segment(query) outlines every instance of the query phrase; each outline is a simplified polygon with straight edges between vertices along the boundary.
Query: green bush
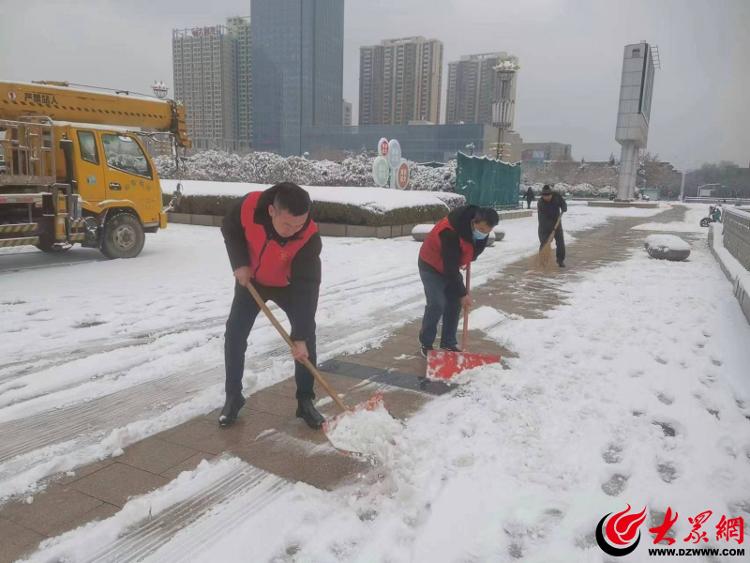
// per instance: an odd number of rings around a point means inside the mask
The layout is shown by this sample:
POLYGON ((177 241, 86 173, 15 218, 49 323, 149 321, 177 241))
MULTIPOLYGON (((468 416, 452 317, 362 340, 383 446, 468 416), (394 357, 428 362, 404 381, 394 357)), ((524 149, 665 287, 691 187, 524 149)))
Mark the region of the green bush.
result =
MULTIPOLYGON (((316 222, 368 226, 384 226, 433 222, 445 217, 449 211, 449 207, 454 208, 460 200, 453 197, 445 204, 432 204, 416 207, 407 207, 395 209, 384 213, 375 212, 369 209, 350 204, 330 202, 314 201, 312 208, 312 217, 316 222)), ((179 213, 219 216, 224 216, 233 203, 241 198, 236 196, 184 196, 173 211, 179 213)), ((163 198, 165 206, 169 203, 171 196, 165 194, 163 198)), ((462 200, 462 196, 456 196, 462 200)))

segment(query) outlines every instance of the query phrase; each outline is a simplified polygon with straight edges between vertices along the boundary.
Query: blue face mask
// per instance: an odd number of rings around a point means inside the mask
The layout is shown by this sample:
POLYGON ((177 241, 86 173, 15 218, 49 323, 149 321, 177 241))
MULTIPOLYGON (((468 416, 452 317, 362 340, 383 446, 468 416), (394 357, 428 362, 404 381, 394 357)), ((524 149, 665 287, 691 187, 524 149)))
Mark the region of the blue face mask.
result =
POLYGON ((472 229, 473 237, 474 240, 479 241, 486 239, 489 235, 489 233, 484 233, 476 229, 472 229))

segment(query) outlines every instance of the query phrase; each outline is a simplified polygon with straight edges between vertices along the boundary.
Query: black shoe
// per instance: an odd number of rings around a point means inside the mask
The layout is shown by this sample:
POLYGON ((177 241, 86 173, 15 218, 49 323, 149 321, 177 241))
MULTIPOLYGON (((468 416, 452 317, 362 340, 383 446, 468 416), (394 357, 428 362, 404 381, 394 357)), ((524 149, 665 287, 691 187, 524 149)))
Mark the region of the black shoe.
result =
POLYGON ((450 346, 441 346, 441 350, 443 350, 453 352, 462 352, 462 351, 458 346, 454 345, 450 346))
POLYGON ((558 265, 560 268, 564 268, 566 267, 564 263, 565 262, 560 261, 559 263, 558 261, 558 265))
POLYGON ((220 426, 225 427, 229 426, 235 422, 240 410, 245 403, 244 397, 240 394, 238 395, 228 395, 218 420, 220 426))
POLYGON ((433 346, 421 346, 420 350, 420 354, 425 358, 427 358, 429 352, 433 350, 433 346))
POLYGON ((298 400, 298 407, 296 413, 296 417, 303 419, 310 428, 317 429, 321 427, 325 421, 325 419, 315 407, 311 398, 305 398, 298 400))

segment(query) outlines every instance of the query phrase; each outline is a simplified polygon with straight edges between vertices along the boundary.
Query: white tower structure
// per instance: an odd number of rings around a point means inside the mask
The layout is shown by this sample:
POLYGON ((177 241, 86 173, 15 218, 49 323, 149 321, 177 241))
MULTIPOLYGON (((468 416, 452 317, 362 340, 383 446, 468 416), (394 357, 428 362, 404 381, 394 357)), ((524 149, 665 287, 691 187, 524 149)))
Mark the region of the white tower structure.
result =
POLYGON ((617 199, 626 201, 634 199, 639 159, 639 151, 646 148, 648 137, 655 69, 660 67, 658 48, 644 41, 640 43, 627 45, 624 50, 622 77, 615 139, 622 146, 618 182, 617 199))

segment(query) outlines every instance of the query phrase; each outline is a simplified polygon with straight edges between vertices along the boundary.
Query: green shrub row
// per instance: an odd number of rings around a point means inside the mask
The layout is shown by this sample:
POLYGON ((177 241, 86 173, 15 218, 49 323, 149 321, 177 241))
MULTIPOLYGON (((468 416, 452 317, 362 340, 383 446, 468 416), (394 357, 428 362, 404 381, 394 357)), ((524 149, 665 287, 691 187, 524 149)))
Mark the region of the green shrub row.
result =
MULTIPOLYGON (((447 215, 449 208, 453 208, 462 203, 462 196, 451 197, 445 204, 431 204, 415 207, 404 207, 381 213, 351 204, 317 201, 313 202, 312 211, 312 217, 316 222, 369 226, 384 226, 423 223, 436 221, 447 215)), ((173 212, 180 213, 219 216, 224 216, 231 205, 240 198, 236 196, 183 196, 173 212)), ((164 193, 164 204, 168 205, 171 195, 164 193)))

